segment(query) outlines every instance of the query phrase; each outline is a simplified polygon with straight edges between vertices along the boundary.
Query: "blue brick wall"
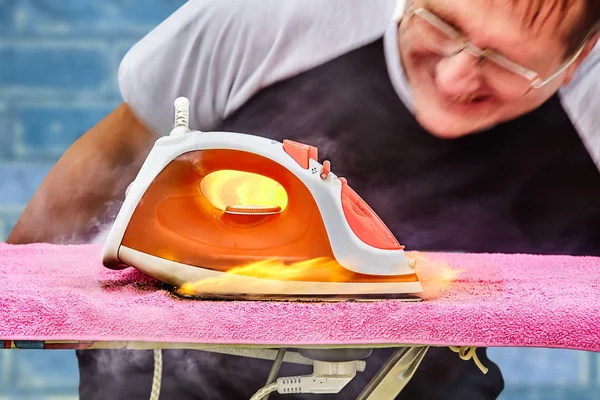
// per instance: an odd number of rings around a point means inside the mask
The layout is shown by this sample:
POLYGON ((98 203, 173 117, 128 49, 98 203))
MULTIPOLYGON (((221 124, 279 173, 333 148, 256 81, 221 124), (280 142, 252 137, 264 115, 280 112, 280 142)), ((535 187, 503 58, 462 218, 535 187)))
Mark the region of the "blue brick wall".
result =
MULTIPOLYGON (((4 241, 23 208, 53 164, 69 145, 116 106, 120 101, 116 80, 117 66, 127 49, 178 7, 184 0, 0 0, 0 239, 4 241)), ((600 377, 598 367, 600 360, 594 353, 544 349, 490 349, 490 355, 503 369, 507 384, 502 400, 578 400, 598 398, 600 377)), ((0 399, 14 399, 77 398, 78 372, 74 353, 70 351, 30 351, 0 351, 0 399)))
MULTIPOLYGON (((0 239, 4 241, 23 208, 52 166, 71 143, 100 120, 120 102, 116 76, 119 63, 125 52, 139 39, 183 3, 183 0, 0 0, 0 239)), ((23 400, 60 399, 76 399, 79 380, 76 357, 73 351, 0 351, 0 399, 23 400)))

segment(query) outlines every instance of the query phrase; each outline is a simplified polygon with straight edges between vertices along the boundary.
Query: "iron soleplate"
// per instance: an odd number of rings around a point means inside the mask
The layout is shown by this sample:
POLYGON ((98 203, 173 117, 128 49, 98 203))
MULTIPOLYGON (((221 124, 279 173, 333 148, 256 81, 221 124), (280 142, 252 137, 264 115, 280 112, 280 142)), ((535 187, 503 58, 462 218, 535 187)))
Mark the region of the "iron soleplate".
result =
POLYGON ((170 291, 176 298, 187 300, 224 301, 267 301, 290 302, 371 302, 391 300, 405 302, 421 302, 424 300, 416 295, 391 293, 392 294, 346 294, 317 295, 307 294, 268 294, 224 293, 206 293, 191 295, 182 294, 178 292, 177 288, 170 287, 170 291))

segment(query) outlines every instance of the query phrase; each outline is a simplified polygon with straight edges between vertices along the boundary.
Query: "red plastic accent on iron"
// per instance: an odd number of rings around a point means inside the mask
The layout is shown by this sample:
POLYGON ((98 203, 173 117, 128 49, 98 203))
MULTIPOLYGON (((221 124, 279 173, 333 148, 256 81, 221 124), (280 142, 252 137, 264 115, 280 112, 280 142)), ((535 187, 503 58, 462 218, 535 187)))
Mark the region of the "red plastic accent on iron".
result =
POLYGON ((342 177, 341 179, 343 184, 341 193, 343 212, 351 228, 358 238, 367 244, 375 248, 399 250, 405 248, 397 240, 386 225, 357 193, 346 184, 342 177))
POLYGON ((323 167, 322 171, 320 175, 321 179, 326 179, 329 174, 331 170, 330 162, 326 160, 323 164, 323 167))
POLYGON ((318 148, 308 145, 285 139, 287 140, 283 140, 283 147, 284 151, 292 157, 302 168, 307 169, 309 168, 309 160, 312 159, 316 161, 318 160, 318 148))

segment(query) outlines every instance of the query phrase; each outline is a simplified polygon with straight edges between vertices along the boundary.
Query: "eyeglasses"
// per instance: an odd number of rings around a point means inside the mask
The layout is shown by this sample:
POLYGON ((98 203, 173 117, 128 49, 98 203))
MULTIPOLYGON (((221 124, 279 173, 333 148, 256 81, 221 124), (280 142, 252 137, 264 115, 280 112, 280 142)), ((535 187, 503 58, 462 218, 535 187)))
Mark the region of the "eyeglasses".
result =
POLYGON ((414 40, 416 40, 429 50, 445 57, 450 57, 465 51, 474 56, 478 59, 478 67, 482 75, 488 84, 498 90, 510 95, 518 96, 527 94, 531 89, 540 89, 565 71, 579 56, 583 50, 583 44, 572 58, 556 72, 546 79, 542 79, 538 73, 520 65, 491 50, 480 48, 467 41, 463 34, 426 9, 422 8, 413 9, 411 5, 407 10, 408 26, 414 40))

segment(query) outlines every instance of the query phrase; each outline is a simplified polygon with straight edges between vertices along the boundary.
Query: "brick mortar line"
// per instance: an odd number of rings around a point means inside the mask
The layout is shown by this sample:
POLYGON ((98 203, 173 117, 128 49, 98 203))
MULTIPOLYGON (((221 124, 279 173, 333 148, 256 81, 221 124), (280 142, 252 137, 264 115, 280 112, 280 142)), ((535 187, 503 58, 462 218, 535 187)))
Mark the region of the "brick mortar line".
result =
MULTIPOLYGON (((112 107, 120 100, 100 99, 94 98, 99 92, 91 90, 92 91, 80 91, 81 95, 76 98, 55 99, 49 98, 39 99, 35 97, 18 99, 12 99, 10 102, 12 108, 20 109, 25 108, 41 108, 49 110, 56 109, 79 110, 83 111, 94 110, 101 108, 112 107)), ((4 99, 0 94, 0 107, 0 111, 7 111, 9 101, 4 99)), ((57 92, 63 92, 65 89, 58 89, 57 92)), ((32 91, 37 89, 33 88, 32 91)))
POLYGON ((52 167, 57 161, 26 161, 12 160, 6 161, 2 160, 4 161, 0 161, 0 168, 8 166, 12 167, 17 166, 17 167, 24 166, 28 168, 35 167, 47 167, 45 168, 52 167))
POLYGON ((24 210, 25 206, 26 205, 8 205, 0 204, 0 219, 4 219, 3 216, 5 216, 9 214, 19 214, 24 210))
POLYGON ((0 49, 8 47, 13 47, 18 46, 24 49, 40 49, 40 48, 53 50, 58 49, 77 49, 89 51, 93 51, 101 49, 110 51, 113 46, 105 39, 100 38, 88 39, 83 39, 77 38, 70 36, 60 40, 45 39, 42 37, 34 38, 36 37, 26 38, 19 37, 12 39, 7 39, 6 37, 0 36, 0 49))
POLYGON ((68 31, 58 31, 50 29, 24 30, 19 30, 11 29, 0 33, 0 40, 11 40, 15 39, 24 40, 37 40, 41 38, 48 38, 52 40, 71 40, 75 37, 85 40, 110 39, 117 40, 130 37, 139 39, 139 38, 153 29, 171 14, 167 12, 162 19, 157 19, 154 23, 144 24, 130 24, 127 29, 115 30, 108 26, 102 28, 94 27, 90 29, 79 29, 75 28, 68 31))

